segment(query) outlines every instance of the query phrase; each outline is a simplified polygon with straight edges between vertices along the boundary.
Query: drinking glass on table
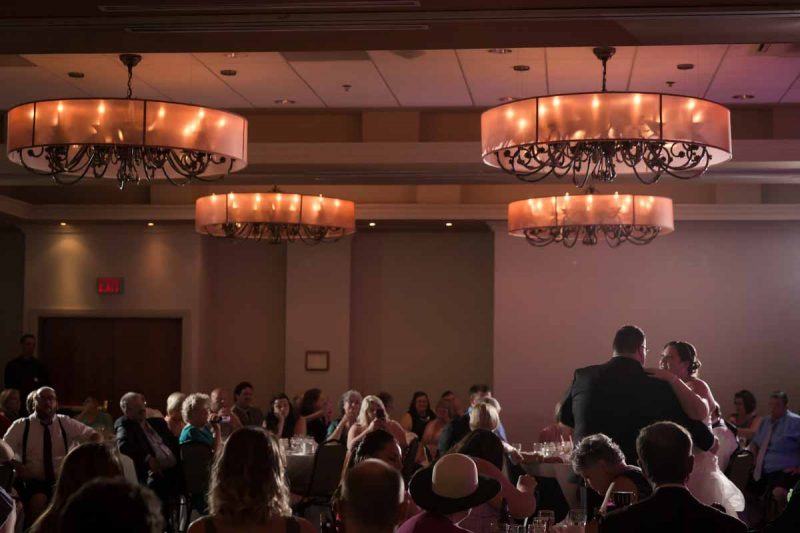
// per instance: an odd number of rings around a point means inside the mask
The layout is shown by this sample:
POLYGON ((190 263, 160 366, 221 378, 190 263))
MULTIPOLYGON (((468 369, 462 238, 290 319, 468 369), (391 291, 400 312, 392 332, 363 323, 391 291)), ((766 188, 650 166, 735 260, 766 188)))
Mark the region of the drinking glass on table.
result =
POLYGON ((516 451, 521 452, 522 452, 522 443, 512 443, 510 444, 516 451))
POLYGON ((587 523, 587 517, 586 512, 582 509, 571 509, 568 514, 566 520, 566 525, 574 525, 585 526, 587 523))
POLYGON ((540 510, 537 515, 538 518, 546 519, 546 526, 548 530, 555 524, 555 512, 552 510, 540 510))

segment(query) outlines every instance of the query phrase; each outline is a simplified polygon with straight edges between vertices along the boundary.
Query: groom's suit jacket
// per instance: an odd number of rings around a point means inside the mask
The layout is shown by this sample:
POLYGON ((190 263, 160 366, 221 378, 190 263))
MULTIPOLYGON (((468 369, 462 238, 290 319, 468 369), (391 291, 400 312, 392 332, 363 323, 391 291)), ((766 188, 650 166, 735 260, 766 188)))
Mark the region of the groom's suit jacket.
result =
POLYGON ((709 428, 702 422, 691 420, 683 411, 669 384, 647 375, 639 362, 630 358, 616 356, 606 363, 576 370, 572 384, 563 401, 559 414, 560 422, 574 428, 576 442, 586 436, 598 433, 604 433, 620 446, 629 464, 636 465, 638 457, 635 444, 639 431, 646 426, 659 421, 672 421, 686 428, 690 433, 695 445, 704 450, 713 447, 714 437, 709 428))

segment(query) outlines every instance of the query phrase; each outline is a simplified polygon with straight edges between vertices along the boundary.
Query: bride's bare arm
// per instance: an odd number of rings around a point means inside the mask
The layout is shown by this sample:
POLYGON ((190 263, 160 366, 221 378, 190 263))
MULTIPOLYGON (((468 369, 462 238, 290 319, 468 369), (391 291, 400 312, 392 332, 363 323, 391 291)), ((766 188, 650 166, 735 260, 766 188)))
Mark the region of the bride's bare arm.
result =
POLYGON ((678 399, 682 409, 690 419, 700 421, 704 421, 709 415, 710 411, 707 397, 710 396, 710 391, 703 381, 699 380, 693 380, 689 383, 703 385, 697 385, 698 389, 704 389, 702 395, 700 390, 695 390, 684 382, 677 376, 668 371, 660 369, 654 369, 646 368, 646 372, 656 378, 669 383, 674 393, 678 399))

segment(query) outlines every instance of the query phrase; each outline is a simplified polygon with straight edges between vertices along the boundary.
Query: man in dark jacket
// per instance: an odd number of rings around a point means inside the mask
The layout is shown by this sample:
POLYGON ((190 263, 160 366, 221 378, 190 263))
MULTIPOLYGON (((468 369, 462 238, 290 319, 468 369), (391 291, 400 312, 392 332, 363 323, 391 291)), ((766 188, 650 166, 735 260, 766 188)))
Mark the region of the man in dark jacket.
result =
POLYGON ((123 416, 116 420, 115 427, 117 442, 121 453, 129 457, 134 463, 139 482, 151 488, 161 499, 166 523, 169 523, 170 512, 179 493, 181 478, 181 472, 179 462, 179 443, 170 430, 165 420, 161 418, 146 418, 146 403, 143 395, 130 391, 121 397, 120 404, 123 416))
POLYGON ((635 443, 640 429, 659 421, 672 421, 687 429, 698 447, 704 450, 710 450, 715 444, 714 437, 709 428, 701 422, 692 420, 684 413, 678 400, 668 384, 649 376, 643 368, 647 351, 645 335, 639 327, 627 325, 621 328, 616 334, 613 344, 614 355, 611 360, 603 364, 578 369, 575 373, 573 382, 562 404, 558 419, 564 424, 574 428, 576 442, 588 435, 603 433, 619 445, 625 455, 627 463, 635 465, 638 458, 635 443))
POLYGON ((600 524, 600 533, 621 533, 645 531, 652 533, 680 532, 685 533, 746 533, 747 526, 737 519, 698 501, 687 489, 686 484, 693 467, 692 439, 683 427, 671 422, 659 422, 642 429, 636 443, 640 464, 645 475, 656 489, 652 496, 633 505, 610 513, 600 524))
POLYGON ((7 363, 4 372, 4 389, 17 389, 20 394, 20 398, 22 402, 21 411, 26 412, 25 400, 31 392, 45 386, 52 386, 48 370, 44 363, 35 356, 36 346, 36 337, 30 334, 24 334, 20 340, 21 354, 7 363))

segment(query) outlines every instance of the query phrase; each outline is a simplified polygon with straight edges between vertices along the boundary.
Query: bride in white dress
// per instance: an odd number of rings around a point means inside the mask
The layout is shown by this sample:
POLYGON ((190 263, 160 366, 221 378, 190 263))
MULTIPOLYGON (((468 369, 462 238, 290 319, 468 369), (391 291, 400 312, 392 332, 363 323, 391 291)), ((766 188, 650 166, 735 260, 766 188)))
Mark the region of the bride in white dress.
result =
MULTIPOLYGON (((711 428, 711 410, 715 404, 712 392, 706 383, 697 377, 697 372, 701 365, 697 358, 696 350, 691 344, 679 341, 672 341, 665 346, 660 362, 660 369, 646 369, 649 374, 670 384, 680 402, 683 409, 690 418, 705 422, 711 428)), ((734 516, 745 509, 745 500, 742 493, 719 469, 717 456, 714 451, 704 451, 694 447, 693 454, 695 458, 693 470, 688 483, 689 490, 698 500, 707 505, 718 503, 724 506, 728 513, 734 516)))

